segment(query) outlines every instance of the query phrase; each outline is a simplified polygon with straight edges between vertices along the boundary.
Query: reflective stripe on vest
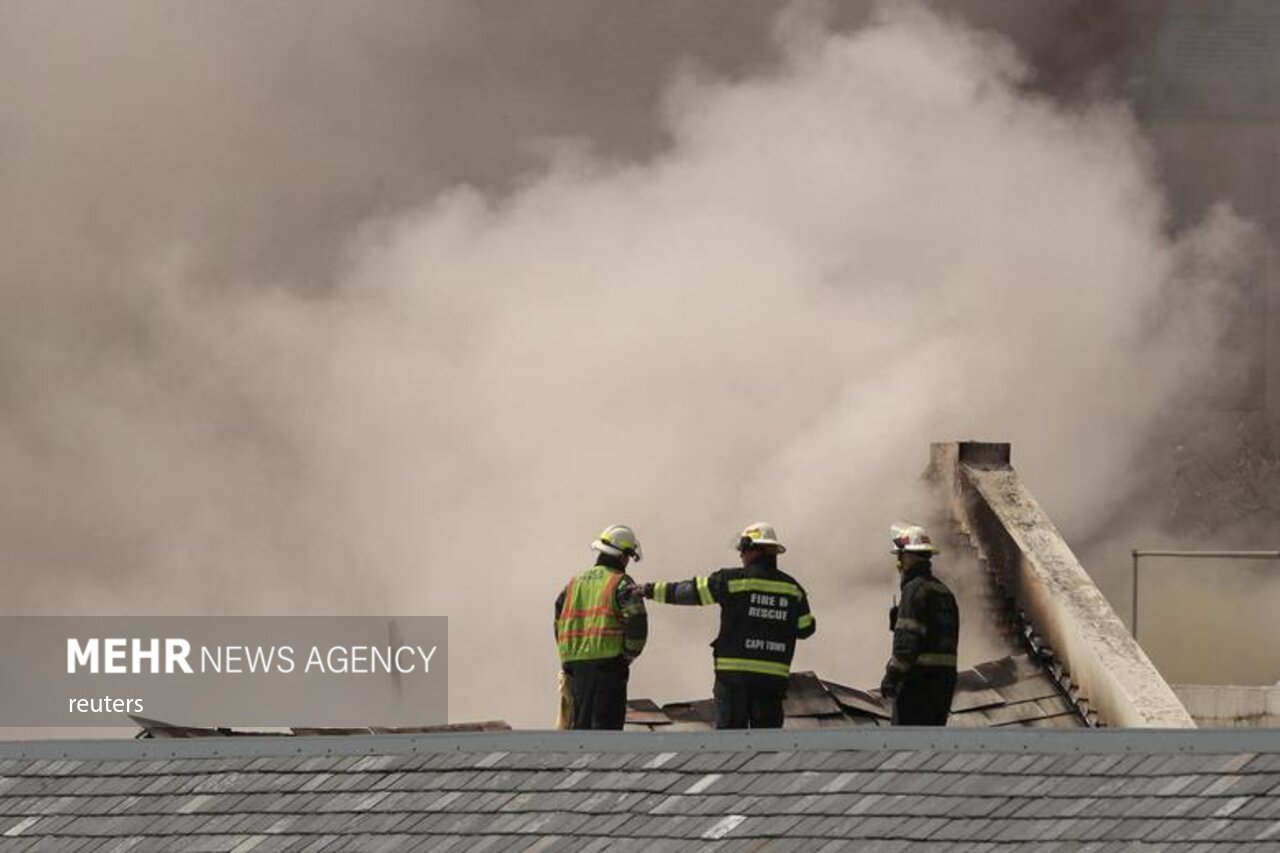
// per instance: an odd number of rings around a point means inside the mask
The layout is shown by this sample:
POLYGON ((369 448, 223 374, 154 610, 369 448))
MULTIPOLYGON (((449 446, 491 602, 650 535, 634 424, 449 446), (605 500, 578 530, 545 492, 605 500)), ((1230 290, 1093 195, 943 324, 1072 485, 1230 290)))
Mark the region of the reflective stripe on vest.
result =
POLYGON ((756 578, 738 578, 729 580, 728 585, 728 593, 755 592, 760 592, 779 595, 787 595, 798 599, 802 597, 802 592, 799 586, 790 582, 756 578))
POLYGON ((557 643, 561 662, 615 658, 623 654, 623 629, 621 619, 614 602, 616 590, 623 573, 598 566, 582 572, 569 583, 557 623, 557 643))
POLYGON ((770 675, 788 679, 790 670, 789 664, 779 662, 739 658, 729 658, 715 657, 715 670, 723 672, 743 672, 770 675))

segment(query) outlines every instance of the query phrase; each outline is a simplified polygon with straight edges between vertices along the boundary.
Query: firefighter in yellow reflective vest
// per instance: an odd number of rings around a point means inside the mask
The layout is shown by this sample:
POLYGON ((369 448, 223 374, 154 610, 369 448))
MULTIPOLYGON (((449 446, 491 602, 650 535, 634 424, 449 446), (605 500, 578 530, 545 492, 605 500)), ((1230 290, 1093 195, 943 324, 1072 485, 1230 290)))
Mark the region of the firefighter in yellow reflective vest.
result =
POLYGON ((747 526, 734 543, 741 556, 742 568, 723 568, 707 576, 683 581, 644 584, 644 597, 670 605, 720 605, 720 631, 712 644, 715 670, 714 701, 717 728, 781 728, 784 718, 783 707, 796 641, 812 635, 817 627, 804 590, 794 578, 778 569, 777 557, 785 551, 772 526, 763 522, 747 526))
POLYGON ((595 564, 573 578, 556 599, 556 635, 561 666, 570 680, 573 700, 573 729, 622 729, 625 721, 629 665, 643 651, 647 637, 647 616, 644 601, 634 582, 624 571, 631 559, 640 560, 643 553, 632 528, 615 524, 604 530, 591 546, 597 553, 595 564))
POLYGON ((938 551, 922 526, 897 523, 890 528, 900 576, 901 604, 890 609, 890 627, 893 632, 892 656, 881 684, 882 696, 894 700, 893 725, 946 725, 957 678, 956 670, 959 626, 959 613, 955 598, 947 586, 932 573, 932 557, 938 551))

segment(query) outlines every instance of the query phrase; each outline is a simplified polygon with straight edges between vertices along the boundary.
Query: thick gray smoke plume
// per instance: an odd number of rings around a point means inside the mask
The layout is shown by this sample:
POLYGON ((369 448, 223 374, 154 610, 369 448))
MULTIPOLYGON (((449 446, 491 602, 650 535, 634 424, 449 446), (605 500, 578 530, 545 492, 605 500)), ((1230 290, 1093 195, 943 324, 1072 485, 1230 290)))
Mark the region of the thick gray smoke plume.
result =
MULTIPOLYGON (((973 437, 1012 440, 1021 472, 1064 528, 1103 525, 1147 431, 1213 361, 1220 281, 1228 278, 1249 229, 1223 209, 1185 235, 1169 237, 1148 149, 1126 109, 1110 102, 1066 109, 1026 91, 1027 71, 1009 44, 912 6, 887 5, 868 28, 841 35, 797 11, 782 15, 768 62, 702 44, 715 61, 697 68, 672 57, 647 70, 635 104, 662 99, 661 125, 563 100, 544 69, 544 105, 460 76, 455 100, 443 96, 453 59, 484 68, 450 33, 493 34, 489 49, 517 51, 529 13, 433 3, 430 14, 339 2, 284 14, 276 4, 208 4, 195 19, 132 3, 94 29, 56 22, 45 6, 10 9, 1 58, 41 84, 7 114, 0 146, 4 243, 0 362, 0 553, 10 610, 30 612, 425 613, 451 616, 451 716, 546 726, 553 707, 552 597, 591 558, 586 545, 608 523, 633 524, 647 549, 639 579, 676 579, 732 562, 728 539, 749 521, 771 520, 791 547, 785 564, 809 587, 820 628, 796 663, 837 681, 873 685, 888 649, 883 611, 894 588, 886 525, 927 511, 916 484, 931 441, 973 437), (76 68, 40 64, 31 43, 51 37, 76 68), (319 112, 315 86, 350 87, 341 112, 319 112), (434 110, 412 109, 419 79, 434 110)), ((653 607, 651 648, 633 672, 632 693, 666 700, 709 695, 709 640, 715 614, 653 607)), ((650 38, 682 32, 674 13, 650 38)), ((596 33, 617 51, 628 43, 609 30, 596 33)), ((604 15, 585 3, 570 21, 604 15)))

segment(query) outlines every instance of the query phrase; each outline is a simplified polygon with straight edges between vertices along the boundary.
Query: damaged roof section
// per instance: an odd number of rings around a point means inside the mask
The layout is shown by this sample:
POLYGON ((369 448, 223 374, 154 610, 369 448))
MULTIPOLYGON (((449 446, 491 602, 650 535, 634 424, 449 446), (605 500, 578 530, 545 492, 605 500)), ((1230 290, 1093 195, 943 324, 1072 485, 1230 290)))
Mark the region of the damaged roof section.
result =
MULTIPOLYGON (((1011 465, 1008 443, 952 442, 933 444, 926 478, 935 488, 941 527, 950 527, 953 560, 941 574, 962 601, 962 609, 980 616, 961 637, 961 653, 980 645, 979 654, 995 658, 961 673, 948 726, 968 728, 1015 726, 1058 727, 1095 726, 1193 728, 1196 723, 1117 616, 1011 465)), ((886 725, 889 715, 877 691, 863 691, 807 673, 793 674, 785 706, 787 729, 812 729, 886 725)), ((713 726, 712 700, 656 704, 647 700, 631 701, 626 725, 632 730, 669 731, 705 729, 713 726)))
MULTIPOLYGON (((1028 655, 1016 655, 989 662, 960 672, 948 726, 959 728, 1007 727, 1080 728, 1087 724, 1042 665, 1028 655)), ((891 714, 877 691, 866 691, 822 679, 811 672, 792 673, 784 708, 786 729, 801 730, 888 726, 891 714)), ((627 730, 665 732, 708 730, 714 728, 713 700, 669 703, 661 706, 647 699, 630 700, 626 722, 627 730)))
MULTIPOLYGON (((1021 726, 1059 728, 1132 724, 1130 717, 1099 714, 1099 704, 1111 711, 1117 707, 1114 682, 1094 676, 1087 690, 1080 678, 1097 672, 1087 648, 1065 643, 1067 655, 1060 653, 1053 640, 1061 640, 1060 613, 1080 610, 1079 599, 1085 600, 1093 620, 1114 631, 1114 614, 1079 565, 1056 567, 1052 583, 1041 582, 1043 558, 1034 549, 1024 556, 1008 527, 1038 526, 1041 539, 1050 539, 1059 553, 1074 561, 1064 542, 1009 466, 1009 445, 969 443, 934 444, 927 477, 937 488, 940 517, 933 522, 940 528, 949 528, 948 566, 941 574, 961 601, 962 609, 978 617, 962 620, 961 653, 994 658, 958 673, 958 684, 947 726, 961 728, 1021 726), (989 499, 976 483, 984 476, 999 476, 1003 487, 1000 500, 989 499), (1060 579, 1065 576, 1075 585, 1069 596, 1060 579), (1068 656, 1083 664, 1073 671, 1068 656)), ((785 728, 795 730, 887 726, 891 715, 878 690, 861 690, 809 673, 793 673, 784 705, 785 728)), ((627 729, 635 731, 703 730, 715 727, 712 699, 658 704, 646 698, 629 701, 627 729)), ((1163 724, 1193 724, 1178 705, 1165 716, 1163 724)), ((1153 687, 1157 701, 1173 697, 1148 661, 1149 670, 1160 682, 1153 687)))

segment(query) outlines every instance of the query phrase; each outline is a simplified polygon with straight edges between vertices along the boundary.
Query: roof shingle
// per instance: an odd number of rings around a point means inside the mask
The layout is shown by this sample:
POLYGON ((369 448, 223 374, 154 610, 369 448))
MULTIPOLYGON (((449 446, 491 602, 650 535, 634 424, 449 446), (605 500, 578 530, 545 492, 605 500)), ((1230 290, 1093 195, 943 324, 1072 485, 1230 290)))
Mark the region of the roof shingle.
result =
POLYGON ((983 845, 1124 849, 1138 842, 1188 852, 1206 843, 1263 849, 1280 835, 1280 739, 1260 731, 909 730, 874 728, 827 732, 716 732, 661 735, 546 733, 0 744, 7 769, 0 782, 0 852, 46 847, 94 849, 277 850, 545 849, 549 850, 634 849, 752 849, 752 845, 784 841, 810 851, 848 841, 923 851, 978 849, 983 845))

